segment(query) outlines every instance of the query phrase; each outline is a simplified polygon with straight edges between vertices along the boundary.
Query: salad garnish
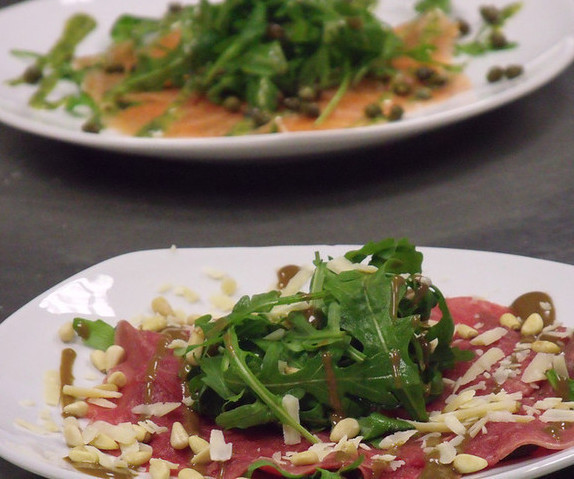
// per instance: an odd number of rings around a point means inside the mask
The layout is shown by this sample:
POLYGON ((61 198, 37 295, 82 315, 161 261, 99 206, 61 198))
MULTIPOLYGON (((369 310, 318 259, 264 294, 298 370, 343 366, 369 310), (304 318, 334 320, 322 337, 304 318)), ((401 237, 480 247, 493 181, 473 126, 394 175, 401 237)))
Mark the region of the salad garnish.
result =
MULTIPOLYGON (((161 18, 149 18, 125 13, 117 19, 110 32, 111 46, 103 53, 89 57, 76 57, 75 50, 81 42, 96 26, 95 20, 80 12, 69 19, 60 38, 47 54, 18 50, 14 54, 34 61, 12 84, 38 84, 29 106, 44 109, 62 108, 74 115, 90 114, 82 129, 89 132, 98 132, 116 118, 149 101, 142 93, 174 91, 163 108, 135 131, 138 136, 163 136, 185 116, 185 108, 200 98, 238 116, 226 134, 234 135, 255 132, 278 132, 285 128, 283 117, 297 115, 314 119, 311 127, 319 127, 332 115, 348 92, 370 81, 379 86, 380 94, 365 98, 363 119, 356 124, 367 124, 377 121, 396 121, 402 118, 406 103, 425 101, 438 96, 460 72, 463 66, 454 63, 448 53, 457 41, 458 21, 447 17, 453 10, 450 0, 424 0, 416 4, 412 21, 396 30, 374 15, 374 0, 226 0, 219 2, 202 1, 191 5, 171 4, 161 18), (59 81, 75 84, 77 92, 53 99, 59 81)), ((503 8, 483 7, 484 26, 472 41, 458 45, 459 52, 474 55, 492 50, 515 47, 516 43, 504 40, 503 26, 519 9, 519 3, 503 8)))
MULTIPOLYGON (((334 419, 344 417, 368 417, 373 410, 404 408, 412 420, 428 420, 425 404, 443 391, 442 371, 451 367, 463 354, 451 346, 454 324, 442 295, 436 286, 420 275, 422 256, 407 240, 384 240, 347 253, 342 267, 349 270, 339 271, 335 260, 317 258, 309 293, 283 296, 277 291, 241 298, 229 315, 214 320, 211 316, 200 317, 195 323, 205 334, 202 357, 189 372, 189 387, 195 411, 213 418, 223 428, 244 428, 276 421, 291 426, 311 442, 315 442, 312 431, 329 426, 334 419), (281 406, 281 398, 288 394, 295 396, 300 404, 300 425, 281 406), (443 317, 437 324, 429 325, 430 312, 436 305, 440 308, 443 317)), ((192 351, 191 347, 180 353, 186 354, 192 351)))

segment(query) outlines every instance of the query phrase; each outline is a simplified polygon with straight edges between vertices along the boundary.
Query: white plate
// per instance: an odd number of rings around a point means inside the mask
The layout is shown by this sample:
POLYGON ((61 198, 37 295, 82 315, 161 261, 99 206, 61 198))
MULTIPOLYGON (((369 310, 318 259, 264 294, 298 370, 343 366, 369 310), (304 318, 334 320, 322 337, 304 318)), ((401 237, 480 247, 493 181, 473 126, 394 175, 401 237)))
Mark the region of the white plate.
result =
MULTIPOLYGON (((43 397, 43 375, 46 370, 58 368, 63 345, 56 334, 59 326, 77 316, 104 319, 111 324, 149 312, 149 302, 170 284, 171 292, 164 293, 176 308, 203 313, 210 310, 207 301, 192 305, 174 294, 177 286, 188 286, 206 300, 219 290, 219 282, 207 276, 206 267, 225 272, 237 280, 239 287, 237 296, 265 291, 275 283, 277 269, 287 264, 310 265, 317 250, 323 258, 341 255, 353 246, 289 246, 285 247, 150 250, 132 253, 113 258, 90 268, 53 287, 4 321, 0 326, 0 382, 3 386, 0 401, 0 456, 23 468, 48 478, 59 479, 79 479, 86 476, 77 472, 61 459, 68 452, 60 434, 36 435, 13 424, 16 417, 36 424, 45 408, 43 397)), ((574 327, 574 307, 571 300, 571 286, 574 282, 574 266, 503 254, 433 248, 420 248, 425 257, 424 270, 447 296, 475 295, 506 305, 521 294, 533 290, 548 291, 554 300, 559 320, 574 327)), ((574 448, 540 459, 530 460, 471 476, 475 479, 486 477, 501 479, 538 477, 574 463, 574 448)), ((78 353, 74 372, 77 384, 89 384, 85 378, 96 373, 89 361, 87 348, 74 346, 78 353)), ((57 408, 51 408, 50 412, 55 421, 60 421, 57 408)))
MULTIPOLYGON (((403 138, 468 118, 503 105, 527 94, 547 83, 567 67, 574 57, 574 0, 525 0, 523 10, 509 22, 505 30, 510 39, 520 42, 519 48, 471 60, 467 73, 475 86, 472 90, 461 94, 438 106, 425 108, 396 123, 350 129, 270 135, 198 139, 158 139, 126 137, 109 132, 97 135, 85 133, 80 130, 81 121, 62 113, 33 110, 26 106, 32 87, 10 87, 3 81, 18 76, 25 65, 9 53, 10 49, 17 48, 45 52, 58 36, 65 20, 74 12, 84 11, 96 17, 100 25, 81 47, 80 53, 100 52, 106 45, 109 26, 121 12, 135 12, 141 15, 161 15, 169 0, 29 0, 0 11, 0 120, 17 128, 47 137, 86 146, 110 150, 186 160, 266 160, 274 158, 326 153, 364 146, 369 146, 403 138), (485 73, 492 64, 508 65, 512 63, 524 64, 526 74, 515 80, 493 85, 486 82, 485 73)), ((394 25, 411 16, 414 0, 384 0, 378 10, 379 16, 394 25)), ((478 8, 484 0, 453 0, 456 12, 476 25, 478 21, 478 8)), ((507 5, 510 0, 490 0, 488 4, 507 5)))

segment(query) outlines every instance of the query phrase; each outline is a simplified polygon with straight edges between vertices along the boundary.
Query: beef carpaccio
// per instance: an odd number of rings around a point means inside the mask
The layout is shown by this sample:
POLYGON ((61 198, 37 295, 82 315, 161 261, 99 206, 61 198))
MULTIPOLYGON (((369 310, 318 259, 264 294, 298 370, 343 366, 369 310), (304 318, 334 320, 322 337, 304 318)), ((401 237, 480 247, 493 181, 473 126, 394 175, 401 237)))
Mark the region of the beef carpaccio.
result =
MULTIPOLYGON (((190 357, 175 353, 182 344, 194 343, 194 325, 161 328, 157 331, 142 330, 122 320, 115 329, 115 344, 123 352, 116 364, 108 367, 101 387, 105 394, 82 393, 64 408, 66 439, 70 448, 70 460, 80 470, 95 473, 105 471, 106 477, 126 477, 139 471, 149 471, 153 478, 182 477, 215 477, 229 479, 240 477, 310 477, 319 470, 338 471, 332 477, 346 477, 345 468, 365 478, 398 478, 457 477, 495 466, 506 460, 515 460, 574 446, 574 403, 571 399, 570 380, 574 351, 570 331, 555 322, 551 299, 540 293, 532 293, 509 308, 469 296, 448 299, 446 303, 455 323, 452 347, 474 353, 445 371, 442 380, 445 390, 427 403, 428 420, 414 420, 405 408, 379 411, 387 417, 399 418, 401 426, 377 438, 365 439, 361 427, 348 429, 339 437, 333 437, 335 427, 314 433, 314 445, 304 437, 291 441, 284 427, 273 422, 244 429, 221 427, 211 418, 194 411, 187 378, 190 357), (79 414, 77 404, 86 401, 89 406, 79 414)), ((434 307, 428 320, 430 324, 443 320, 440 308, 434 307)), ((63 388, 68 398, 75 393, 72 385, 63 388)), ((343 423, 343 417, 337 417, 332 423, 343 423)))

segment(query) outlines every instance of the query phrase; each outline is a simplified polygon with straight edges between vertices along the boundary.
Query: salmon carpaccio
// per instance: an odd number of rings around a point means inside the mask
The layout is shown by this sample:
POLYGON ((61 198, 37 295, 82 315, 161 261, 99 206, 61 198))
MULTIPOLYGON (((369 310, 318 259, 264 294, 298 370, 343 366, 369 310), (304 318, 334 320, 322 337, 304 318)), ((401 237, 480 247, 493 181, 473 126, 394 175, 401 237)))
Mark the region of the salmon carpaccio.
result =
MULTIPOLYGON (((454 44, 459 35, 458 24, 445 16, 436 13, 422 17, 415 22, 402 25, 396 29, 407 49, 420 44, 422 38, 433 47, 432 58, 436 69, 449 80, 445 85, 432 90, 432 98, 423 100, 416 100, 413 95, 401 96, 392 93, 392 86, 387 82, 381 80, 365 79, 348 90, 338 103, 336 108, 319 124, 315 118, 286 110, 279 111, 273 122, 273 131, 282 132, 311 131, 354 127, 371 124, 365 115, 365 107, 373 102, 382 103, 383 110, 393 105, 400 105, 407 112, 443 101, 471 87, 467 76, 439 66, 451 64, 454 44), (429 37, 428 28, 440 33, 429 37)), ((176 116, 166 124, 159 136, 172 138, 193 137, 215 137, 229 135, 245 115, 245 111, 232 112, 220 105, 211 102, 203 96, 194 93, 183 105, 178 107, 176 116)), ((124 96, 123 101, 132 105, 104 118, 107 127, 131 136, 136 135, 167 111, 177 97, 179 90, 167 86, 159 91, 132 92, 124 96)), ((82 86, 97 102, 101 101, 105 93, 123 78, 122 74, 106 72, 100 69, 95 69, 87 74, 82 86)), ((392 66, 398 71, 401 79, 416 89, 417 81, 413 72, 420 64, 410 58, 403 57, 395 59, 392 66)), ((129 45, 121 44, 105 54, 105 58, 113 57, 113 63, 125 64, 127 72, 134 65, 135 59, 129 45)), ((336 92, 336 88, 321 92, 321 97, 317 102, 322 112, 336 92)), ((178 34, 171 34, 163 43, 164 47, 174 46, 178 40, 178 34)), ((253 130, 254 134, 269 133, 271 128, 269 124, 253 130)), ((95 59, 79 59, 79 64, 90 64, 95 59)))
MULTIPOLYGON (((431 416, 430 423, 416 423, 421 429, 407 438, 394 443, 390 449, 381 449, 379 444, 361 444, 357 450, 364 458, 360 470, 364 478, 391 478, 408 479, 438 477, 459 477, 448 457, 452 451, 482 457, 492 468, 509 457, 513 460, 527 453, 531 457, 574 446, 574 429, 551 417, 552 412, 569 407, 543 378, 532 381, 525 379, 542 353, 533 352, 528 341, 518 331, 500 327, 500 318, 509 308, 470 297, 460 297, 447 300, 456 325, 471 326, 479 335, 472 339, 459 332, 455 333, 453 346, 474 351, 475 359, 457 363, 455 368, 445 373, 445 392, 427 406, 431 416), (459 414, 462 432, 452 426, 444 432, 432 432, 432 426, 441 423, 440 415, 454 412, 459 414), (510 403, 513 407, 501 407, 510 403)), ((132 412, 132 407, 146 403, 184 401, 186 393, 182 363, 165 344, 173 337, 160 333, 140 330, 123 320, 116 328, 116 342, 126 350, 125 360, 109 373, 120 370, 127 376, 127 383, 121 390, 122 394, 113 410, 90 405, 89 421, 104 421, 115 424, 141 421, 142 417, 132 412)), ((227 461, 213 461, 198 468, 206 476, 230 479, 242 476, 254 461, 265 459, 292 474, 310 474, 318 467, 335 470, 356 460, 357 454, 332 451, 318 464, 295 466, 288 460, 291 453, 307 450, 311 446, 304 441, 294 446, 285 446, 281 429, 272 425, 244 430, 224 430, 225 443, 232 443, 232 458, 227 461)), ((211 429, 219 429, 214 423, 193 413, 183 404, 165 416, 151 418, 158 426, 166 428, 164 432, 154 434, 150 442, 154 457, 169 461, 179 468, 189 467, 192 453, 189 449, 177 450, 170 445, 170 427, 176 421, 181 422, 189 434, 197 434, 209 441, 211 429)), ((565 328, 551 325, 543 334, 561 345, 566 365, 574 365, 574 347, 565 328)), ((254 477, 276 477, 270 468, 256 472, 254 477)), ((328 443, 328 433, 318 433, 319 440, 328 443)), ((405 416, 399 411, 394 411, 397 416, 405 416)))

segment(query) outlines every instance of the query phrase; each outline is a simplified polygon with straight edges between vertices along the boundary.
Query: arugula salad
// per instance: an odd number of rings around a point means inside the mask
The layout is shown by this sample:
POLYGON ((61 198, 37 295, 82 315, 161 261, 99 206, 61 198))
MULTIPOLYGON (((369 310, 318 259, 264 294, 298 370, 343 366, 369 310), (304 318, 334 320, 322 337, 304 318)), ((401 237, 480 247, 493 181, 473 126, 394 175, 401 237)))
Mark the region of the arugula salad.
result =
MULTIPOLYGON (((192 4, 171 4, 161 18, 140 17, 132 14, 122 14, 111 28, 109 49, 89 57, 77 57, 76 48, 97 26, 96 20, 81 12, 69 18, 60 37, 47 53, 13 50, 13 54, 30 63, 22 75, 10 83, 37 86, 29 101, 30 107, 48 110, 62 108, 72 115, 87 117, 83 130, 95 133, 111 126, 118 128, 142 116, 146 105, 154 111, 125 130, 137 136, 211 136, 277 132, 306 129, 358 126, 400 120, 408 105, 443 99, 462 75, 463 63, 453 61, 452 54, 480 55, 490 51, 514 48, 517 43, 504 37, 504 26, 520 9, 520 3, 513 3, 503 8, 481 7, 482 26, 475 32, 469 32, 467 23, 455 15, 456 9, 449 0, 421 0, 414 5, 412 20, 396 29, 374 14, 375 0, 226 0, 219 2, 202 0, 192 4), (220 127, 208 131, 199 127, 187 130, 182 125, 199 116, 210 119, 220 127), (76 93, 57 96, 57 86, 64 82, 76 86, 76 93), (338 108, 346 122, 330 122, 338 108), (359 104, 348 95, 358 89, 359 104), (345 99, 355 106, 348 112, 344 103, 345 99), (197 103, 206 102, 208 106, 198 109, 197 103)), ((515 66, 513 75, 521 73, 515 66)))

